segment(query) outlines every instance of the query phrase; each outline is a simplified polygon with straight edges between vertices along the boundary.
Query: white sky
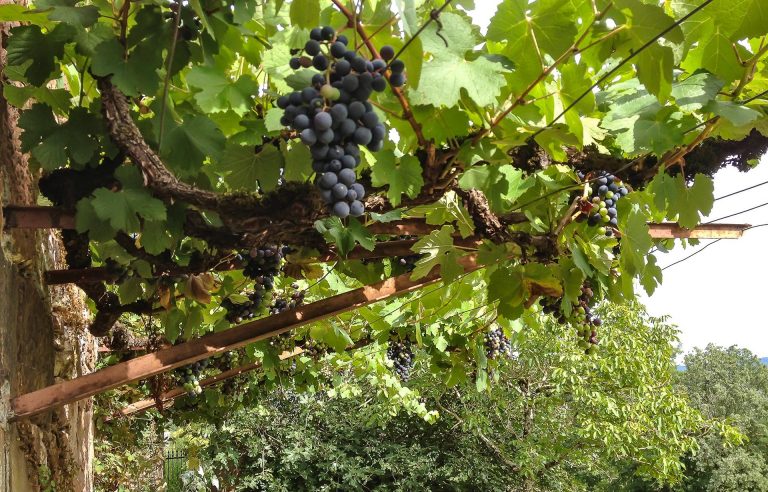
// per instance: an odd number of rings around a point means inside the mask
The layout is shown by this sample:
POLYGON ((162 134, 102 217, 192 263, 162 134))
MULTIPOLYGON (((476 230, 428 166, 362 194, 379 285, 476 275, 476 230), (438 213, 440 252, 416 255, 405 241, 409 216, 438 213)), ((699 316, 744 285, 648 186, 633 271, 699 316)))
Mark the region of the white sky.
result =
MULTIPOLYGON (((742 239, 721 241, 692 258, 665 271, 663 283, 649 299, 641 289, 640 299, 654 316, 668 315, 681 331, 681 343, 683 352, 712 343, 724 346, 737 345, 748 349, 760 356, 768 356, 768 253, 768 226, 744 232, 742 239)), ((724 169, 715 176, 715 196, 719 197, 764 181, 768 181, 768 157, 764 156, 759 166, 748 173, 741 173, 732 168, 724 169)), ((708 220, 744 210, 768 201, 768 184, 716 202, 708 220)), ((469 12, 475 23, 485 29, 495 11, 499 0, 476 0, 476 9, 469 12)), ((768 206, 722 221, 726 223, 745 223, 754 225, 768 223, 768 206)), ((659 265, 664 267, 700 249, 712 241, 703 239, 700 246, 683 249, 679 247, 667 254, 657 253, 659 265)))

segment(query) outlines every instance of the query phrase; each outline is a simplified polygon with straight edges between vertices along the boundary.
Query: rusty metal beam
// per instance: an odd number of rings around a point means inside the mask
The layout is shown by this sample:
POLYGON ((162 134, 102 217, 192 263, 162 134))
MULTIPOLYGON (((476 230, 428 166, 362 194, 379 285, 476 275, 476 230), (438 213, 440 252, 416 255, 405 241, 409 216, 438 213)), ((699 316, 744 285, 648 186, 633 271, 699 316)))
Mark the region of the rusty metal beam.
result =
MULTIPOLYGON (((421 279, 412 281, 410 273, 391 278, 288 311, 243 324, 225 331, 215 333, 121 363, 68 381, 64 381, 17 397, 11 400, 11 420, 32 416, 53 408, 71 403, 140 379, 144 379, 254 342, 272 337, 306 324, 419 289, 441 280, 440 275, 436 270, 421 279)), ((466 273, 483 267, 477 263, 476 255, 467 255, 460 258, 458 262, 466 273)))

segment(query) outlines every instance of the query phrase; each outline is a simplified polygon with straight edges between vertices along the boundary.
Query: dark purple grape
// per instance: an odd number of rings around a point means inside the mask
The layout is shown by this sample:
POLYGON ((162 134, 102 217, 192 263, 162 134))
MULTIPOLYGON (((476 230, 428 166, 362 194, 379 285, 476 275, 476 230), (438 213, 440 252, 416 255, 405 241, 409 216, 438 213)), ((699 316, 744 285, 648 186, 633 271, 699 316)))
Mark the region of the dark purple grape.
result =
POLYGON ((395 55, 395 51, 393 47, 389 45, 384 45, 380 50, 380 54, 381 58, 388 61, 392 59, 395 55))
POLYGON ((365 191, 364 186, 358 183, 354 183, 348 187, 350 188, 348 189, 354 190, 357 194, 357 198, 358 200, 362 199, 365 195, 365 191))
POLYGON ((354 120, 358 120, 366 113, 366 108, 364 104, 358 101, 355 101, 348 105, 348 115, 350 119, 354 120))
POLYGON ((340 201, 333 204, 333 215, 343 219, 350 215, 350 206, 346 202, 340 201))
POLYGON ((325 82, 325 78, 322 74, 318 73, 314 75, 313 76, 311 82, 314 87, 315 85, 315 88, 319 88, 319 86, 322 86, 325 82))
MULTIPOLYGON (((356 217, 360 216, 364 214, 364 206, 362 202, 358 200, 353 200, 349 206, 350 211, 350 215, 356 217)), ((354 190, 349 190, 352 191, 354 190)))
POLYGON ((303 130, 308 128, 310 124, 309 118, 306 115, 300 114, 296 116, 293 122, 293 126, 298 130, 303 130))
POLYGON ((310 31, 310 35, 309 35, 312 40, 319 41, 323 40, 323 37, 321 28, 314 28, 310 31))
POLYGON ((336 174, 332 172, 325 172, 320 176, 318 180, 318 184, 321 188, 331 190, 338 182, 338 178, 336 174))
POLYGON ((318 70, 323 71, 327 69, 329 63, 327 58, 323 54, 319 54, 313 57, 312 63, 313 67, 318 70))
POLYGON ((379 122, 378 115, 374 112, 368 112, 363 114, 361 118, 363 125, 369 129, 373 129, 379 122))
POLYGON ((309 39, 305 45, 304 50, 308 55, 313 57, 319 54, 321 50, 321 47, 319 42, 313 39, 309 39))
POLYGON ((289 102, 289 97, 284 95, 285 96, 280 96, 277 100, 277 104, 278 108, 283 109, 284 109, 288 106, 289 102))
POLYGON ((330 51, 332 55, 335 58, 343 58, 343 57, 346 52, 346 45, 337 41, 337 42, 332 45, 331 46, 330 51))
POLYGON ((338 173, 338 181, 343 184, 347 186, 351 186, 355 183, 356 179, 356 175, 353 170, 348 168, 343 168, 338 173))
POLYGON ((341 43, 345 45, 345 46, 348 45, 348 40, 346 36, 344 35, 338 35, 336 39, 336 41, 341 43))
POLYGON ((401 73, 393 73, 390 77, 389 81, 392 86, 395 87, 402 87, 405 83, 405 76, 401 73))
POLYGON ((302 97, 300 92, 294 92, 289 95, 289 100, 290 104, 294 106, 298 106, 302 105, 303 101, 302 97))
POLYGON ((325 112, 321 112, 316 114, 314 118, 314 128, 319 131, 322 131, 330 129, 332 124, 332 119, 331 115, 325 112))
POLYGON ((352 74, 348 74, 343 77, 341 81, 342 83, 342 88, 346 91, 350 92, 354 92, 359 86, 359 81, 357 76, 352 74))
POLYGON ((336 104, 330 109, 330 113, 334 121, 342 122, 347 119, 348 115, 348 111, 346 106, 342 104, 336 104))
POLYGON ((405 66, 404 62, 403 61, 398 59, 391 62, 389 67, 393 74, 403 73, 405 66))
POLYGON ((342 183, 338 183, 333 186, 332 190, 331 190, 334 198, 341 200, 345 199, 347 194, 348 189, 346 185, 342 183))
POLYGON ((385 61, 381 59, 377 59, 373 60, 372 65, 373 70, 371 71, 380 71, 384 69, 387 65, 385 61))
POLYGON ((377 92, 383 92, 386 88, 387 84, 386 79, 382 76, 381 76, 374 78, 374 79, 371 84, 372 89, 376 91, 377 92))
POLYGON ((353 169, 357 166, 357 163, 354 157, 350 155, 345 155, 341 157, 340 162, 342 168, 353 169))
POLYGON ((289 61, 289 65, 291 69, 296 70, 297 70, 301 67, 301 63, 298 57, 292 57, 289 61))
POLYGON ((352 68, 357 72, 361 74, 367 71, 367 63, 365 59, 357 55, 351 62, 352 68))
POLYGON ((325 40, 332 40, 335 34, 335 30, 332 27, 328 26, 324 26, 321 30, 322 39, 325 40))
POLYGON ((329 147, 328 158, 331 159, 340 159, 344 154, 344 150, 341 146, 337 145, 336 145, 329 147))
POLYGON ((310 146, 314 145, 317 141, 317 137, 314 131, 309 128, 305 128, 307 129, 302 130, 300 134, 301 141, 306 145, 310 146))
POLYGON ((355 130, 353 137, 355 143, 361 145, 366 145, 372 140, 372 133, 368 128, 360 127, 355 130))

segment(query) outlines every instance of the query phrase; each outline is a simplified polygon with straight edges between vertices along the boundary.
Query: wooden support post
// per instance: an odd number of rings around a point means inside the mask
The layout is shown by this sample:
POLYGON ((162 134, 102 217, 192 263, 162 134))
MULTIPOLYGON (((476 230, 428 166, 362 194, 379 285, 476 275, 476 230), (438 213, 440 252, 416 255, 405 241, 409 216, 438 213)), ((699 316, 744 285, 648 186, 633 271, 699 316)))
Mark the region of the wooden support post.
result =
MULTIPOLYGON (((243 324, 227 330, 212 334, 105 368, 96 372, 46 387, 12 399, 10 421, 38 414, 55 407, 62 406, 140 379, 144 379, 202 359, 286 332, 297 327, 399 295, 416 290, 441 280, 440 274, 434 270, 424 278, 414 281, 409 273, 366 286, 288 311, 243 324)), ((477 263, 476 255, 467 255, 460 258, 458 262, 466 273, 483 267, 477 263)))

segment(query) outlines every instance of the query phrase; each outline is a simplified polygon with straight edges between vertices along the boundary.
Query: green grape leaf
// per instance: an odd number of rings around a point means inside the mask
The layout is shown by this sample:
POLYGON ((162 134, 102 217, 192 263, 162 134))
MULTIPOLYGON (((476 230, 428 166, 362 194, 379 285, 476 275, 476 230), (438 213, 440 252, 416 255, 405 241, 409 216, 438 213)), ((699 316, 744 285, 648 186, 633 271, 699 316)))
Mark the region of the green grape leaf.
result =
POLYGON ((76 204, 76 211, 75 224, 76 230, 80 233, 88 232, 89 240, 103 242, 114 238, 116 230, 110 225, 110 221, 102 219, 97 215, 90 198, 83 198, 76 204))
POLYGON ((98 138, 102 130, 99 122, 94 114, 81 107, 72 109, 66 122, 61 125, 57 124, 50 106, 37 103, 22 114, 19 120, 19 126, 25 130, 21 138, 23 151, 30 151, 35 160, 46 170, 52 170, 64 166, 69 162, 75 167, 81 167, 90 161, 99 147, 98 138))
POLYGON ((269 191, 276 188, 280 177, 280 170, 284 165, 284 156, 274 145, 266 144, 257 153, 252 146, 228 145, 221 157, 214 167, 217 172, 221 173, 225 182, 233 189, 256 190, 261 189, 265 191, 269 191))
POLYGON ((382 151, 376 154, 376 161, 372 168, 372 184, 377 187, 387 186, 387 197, 393 206, 399 206, 403 193, 412 198, 418 195, 423 185, 421 162, 415 156, 409 155, 398 158, 391 152, 382 151))
POLYGON ((8 84, 3 86, 3 94, 8 102, 18 108, 23 108, 28 100, 32 99, 34 101, 49 106, 55 113, 62 114, 66 114, 71 107, 71 94, 66 89, 49 89, 44 87, 24 86, 17 86, 8 84))
POLYGON ((174 127, 165 135, 161 148, 161 155, 173 170, 184 176, 192 176, 196 174, 207 157, 217 161, 225 149, 225 137, 213 121, 201 114, 199 115, 185 118, 182 124, 174 127))
POLYGON ((488 283, 488 298, 492 301, 499 301, 498 308, 498 312, 506 318, 512 320, 519 318, 522 314, 524 310, 524 303, 526 299, 524 270, 522 266, 518 265, 511 265, 496 270, 491 274, 488 283))
POLYGON ((649 231, 646 217, 641 211, 639 205, 634 203, 629 206, 625 203, 619 202, 620 210, 619 216, 620 220, 619 228, 622 235, 622 239, 620 244, 621 250, 621 259, 624 273, 633 276, 643 271, 645 265, 646 257, 653 244, 649 231))
POLYGON ((716 27, 714 32, 706 43, 702 46, 701 59, 702 67, 717 75, 722 80, 727 83, 737 80, 744 74, 744 68, 740 64, 732 45, 732 41, 722 34, 719 27, 716 27))
POLYGON ((462 89, 478 106, 486 106, 494 104, 505 84, 504 74, 505 70, 500 64, 481 57, 473 61, 469 61, 449 54, 445 55, 435 55, 434 59, 423 66, 420 82, 418 89, 409 89, 409 97, 414 104, 421 105, 431 105, 437 107, 452 107, 457 105, 461 99, 462 89))
POLYGON ((36 25, 20 26, 12 29, 7 49, 7 62, 9 66, 27 66, 24 70, 24 76, 32 85, 41 86, 51 78, 56 67, 56 60, 64 57, 64 45, 73 40, 77 32, 75 28, 67 24, 58 24, 49 33, 43 34, 40 27, 36 25))
POLYGON ((326 239, 326 240, 335 244, 338 252, 341 257, 345 257, 357 244, 371 252, 375 246, 375 242, 371 233, 356 219, 349 217, 346 228, 338 217, 331 217, 326 219, 315 221, 315 227, 326 239))
POLYGON ((431 139, 438 143, 446 142, 449 138, 464 134, 467 130, 469 123, 469 118, 466 112, 464 112, 457 108, 447 108, 439 109, 432 106, 415 106, 413 109, 415 118, 422 126, 425 138, 431 139))
POLYGON ((463 173, 459 180, 459 184, 462 189, 468 190, 474 188, 484 192, 492 210, 498 213, 506 212, 517 199, 534 184, 535 180, 524 178, 522 171, 509 164, 498 166, 494 165, 474 166, 463 173))
POLYGON ((415 243, 412 248, 412 251, 423 256, 417 261, 412 274, 412 279, 416 280, 424 277, 437 266, 439 265, 441 269, 441 275, 447 282, 455 278, 463 272, 463 268, 457 263, 458 258, 461 256, 454 247, 452 235, 454 231, 453 227, 449 225, 445 225, 438 230, 435 230, 415 243))
POLYGON ((700 220, 700 214, 706 216, 711 212, 714 201, 714 184, 711 178, 702 174, 697 174, 694 179, 693 183, 689 188, 680 175, 676 177, 677 189, 677 194, 674 201, 679 213, 678 223, 683 227, 692 228, 696 226, 700 220))
POLYGON ((691 112, 701 109, 714 99, 723 86, 723 82, 713 75, 705 72, 699 72, 673 84, 671 94, 677 105, 682 111, 691 112))
POLYGON ((575 12, 572 3, 559 0, 545 0, 531 4, 526 0, 504 0, 499 6, 488 27, 487 38, 493 41, 508 42, 510 58, 517 59, 516 55, 520 54, 523 47, 533 45, 537 46, 541 53, 546 53, 556 58, 570 48, 577 34, 577 26, 574 20, 575 12))
POLYGON ((455 222, 462 237, 466 238, 474 234, 475 228, 471 217, 454 191, 449 191, 433 204, 419 206, 411 209, 409 215, 418 216, 424 216, 428 224, 433 225, 441 225, 455 222))
POLYGON ((712 100, 704 109, 709 111, 730 121, 734 126, 739 127, 747 125, 755 121, 763 116, 761 112, 747 107, 742 104, 738 104, 730 101, 720 101, 712 100))
POLYGON ((147 190, 141 189, 126 189, 115 192, 102 188, 98 188, 93 193, 92 204, 97 216, 103 220, 109 220, 110 225, 113 229, 128 232, 137 232, 140 228, 139 216, 153 220, 165 220, 166 210, 163 202, 151 196, 147 190))
POLYGON ((673 78, 673 71, 675 63, 673 50, 669 47, 653 44, 641 52, 637 58, 637 77, 650 93, 656 96, 659 100, 663 102, 667 100, 671 94, 673 78))
POLYGON ((35 7, 48 11, 48 18, 52 21, 59 21, 79 27, 90 27, 99 19, 99 10, 97 6, 93 5, 88 5, 77 7, 75 6, 79 0, 43 0, 35 3, 35 7))
POLYGON ((285 163, 283 178, 287 181, 296 181, 303 182, 308 180, 314 172, 312 168, 312 158, 309 149, 304 145, 294 141, 289 148, 285 142, 281 142, 281 151, 284 157, 285 163))
POLYGON ((99 44, 95 49, 91 65, 91 69, 96 76, 112 76, 112 82, 128 96, 137 96, 141 94, 155 94, 159 86, 160 80, 157 70, 162 64, 162 50, 158 50, 153 41, 149 39, 139 43, 126 59, 123 47, 115 37, 99 44))
POLYGON ((203 66, 194 66, 187 75, 187 81, 191 86, 202 90, 195 94, 195 99, 202 110, 206 112, 219 112, 231 109, 241 117, 251 109, 253 95, 258 92, 258 84, 250 75, 242 75, 234 82, 215 67, 203 66))
POLYGON ((298 26, 306 29, 310 29, 318 26, 320 21, 319 19, 320 13, 320 5, 319 0, 293 0, 290 5, 290 17, 291 23, 298 26))
POLYGON ((347 347, 353 343, 353 341, 347 332, 340 326, 336 323, 321 323, 314 326, 310 329, 310 334, 313 339, 322 342, 331 347, 335 351, 339 353, 343 353, 347 347))

